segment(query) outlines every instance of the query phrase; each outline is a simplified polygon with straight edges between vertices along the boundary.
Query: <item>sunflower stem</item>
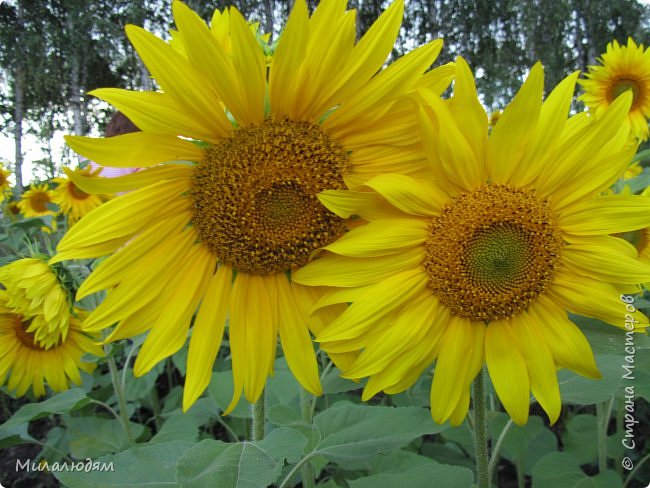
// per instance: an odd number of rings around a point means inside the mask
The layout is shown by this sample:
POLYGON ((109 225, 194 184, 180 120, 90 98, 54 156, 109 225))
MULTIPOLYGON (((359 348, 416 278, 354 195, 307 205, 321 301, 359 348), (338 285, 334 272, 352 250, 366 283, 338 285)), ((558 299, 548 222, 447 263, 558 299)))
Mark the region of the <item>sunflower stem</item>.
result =
POLYGON ((510 419, 501 432, 496 442, 493 447, 489 464, 488 469, 488 475, 490 480, 492 480, 494 471, 497 465, 499 458, 499 452, 502 444, 510 428, 514 425, 512 419, 510 419))
MULTIPOLYGON (((310 400, 311 395, 302 387, 300 389, 300 402, 302 419, 309 425, 311 425, 313 417, 312 403, 310 400)), ((301 467, 300 470, 303 488, 315 488, 315 477, 313 467, 309 462, 305 462, 301 467)))
POLYGON ((614 398, 613 396, 610 400, 596 405, 597 420, 598 460, 599 473, 604 473, 607 469, 607 460, 608 456, 607 449, 607 430, 613 405, 614 398))
POLYGON ((490 488, 489 468, 488 441, 487 410, 485 388, 485 371, 483 367, 474 381, 473 387, 474 399, 473 397, 474 415, 474 441, 476 461, 477 482, 478 488, 490 488))
POLYGON ((265 388, 257 401, 251 405, 251 415, 252 419, 251 434, 251 441, 259 441, 265 438, 265 408, 266 390, 265 388))
POLYGON ((131 445, 135 443, 130 427, 130 423, 127 412, 127 405, 124 391, 118 377, 117 367, 113 357, 108 357, 108 364, 112 382, 119 406, 119 412, 126 435, 131 445))

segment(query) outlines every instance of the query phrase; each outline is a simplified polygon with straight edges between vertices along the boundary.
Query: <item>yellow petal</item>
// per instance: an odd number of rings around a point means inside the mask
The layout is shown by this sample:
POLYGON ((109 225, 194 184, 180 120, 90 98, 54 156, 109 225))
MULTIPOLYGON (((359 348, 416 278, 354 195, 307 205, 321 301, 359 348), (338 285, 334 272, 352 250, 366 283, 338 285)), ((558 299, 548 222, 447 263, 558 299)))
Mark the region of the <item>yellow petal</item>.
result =
POLYGON ((81 136, 65 136, 66 142, 73 151, 101 165, 121 168, 150 166, 165 162, 180 161, 200 161, 203 157, 203 149, 192 142, 168 135, 155 134, 144 132, 135 132, 117 136, 104 138, 93 138, 81 136))
POLYGON ((344 373, 349 377, 359 377, 370 376, 392 365, 400 354, 405 353, 418 346, 434 322, 439 308, 438 301, 429 294, 423 294, 422 298, 415 301, 399 315, 393 323, 387 326, 382 334, 378 334, 371 340, 367 340, 365 347, 352 368, 344 373))
POLYGON ((187 411, 208 386, 211 380, 213 364, 220 348, 230 301, 230 294, 232 286, 232 268, 227 265, 221 265, 211 279, 204 295, 202 303, 192 328, 187 363, 187 370, 183 394, 183 411, 187 411))
POLYGON ((395 94, 404 93, 411 89, 425 70, 429 68, 438 55, 442 47, 442 40, 436 40, 420 47, 403 56, 373 77, 362 87, 348 98, 327 120, 325 126, 334 130, 337 125, 349 123, 358 116, 371 109, 379 102, 384 103, 391 97, 395 97, 395 94))
POLYGON ((450 416, 454 410, 466 386, 463 381, 458 381, 459 377, 465 377, 468 364, 465 359, 471 343, 472 326, 469 320, 460 317, 450 316, 448 323, 437 347, 439 354, 436 362, 430 395, 431 415, 435 422, 444 423, 450 416))
POLYGON ((239 77, 243 101, 242 101, 245 117, 239 117, 233 112, 238 121, 254 125, 260 125, 264 120, 266 86, 266 65, 263 51, 248 24, 237 9, 231 9, 231 31, 233 51, 232 55, 234 68, 239 77))
MULTIPOLYGON (((109 194, 136 189, 153 184, 162 180, 191 178, 194 166, 185 164, 180 165, 176 164, 167 164, 160 166, 153 167, 131 174, 112 178, 94 177, 86 177, 65 167, 63 169, 66 174, 69 178, 78 188, 87 193, 94 194, 109 194)), ((189 180, 187 184, 189 188, 189 180)))
POLYGON ((537 301, 529 308, 528 312, 536 324, 536 328, 549 348, 555 362, 559 366, 568 368, 577 373, 590 378, 597 379, 602 376, 597 368, 592 350, 586 338, 577 326, 569 320, 564 310, 544 296, 540 296, 537 301))
POLYGON ((174 100, 166 93, 155 92, 133 91, 115 88, 99 88, 88 93, 91 95, 97 97, 111 104, 129 118, 141 131, 175 136, 179 135, 208 142, 216 143, 219 139, 218 134, 214 133, 195 119, 187 116, 178 106, 174 100))
POLYGON ((187 218, 184 214, 165 220, 161 220, 136 237, 116 253, 105 260, 86 278, 78 289, 76 299, 80 300, 89 295, 115 286, 125 278, 133 274, 133 269, 143 259, 159 245, 161 236, 167 237, 174 235, 179 235, 187 222, 187 218))
POLYGON ((168 236, 142 260, 132 267, 131 274, 127 275, 117 288, 110 290, 106 297, 102 302, 86 319, 83 324, 84 330, 97 331, 109 326, 133 313, 157 297, 162 289, 172 281, 175 269, 170 269, 170 265, 179 266, 181 261, 175 262, 179 257, 188 252, 194 239, 193 232, 185 232, 181 234, 168 236))
POLYGON ((520 161, 526 146, 530 140, 538 122, 542 99, 544 83, 543 66, 538 62, 533 66, 528 77, 511 103, 506 107, 489 137, 488 148, 488 170, 495 183, 509 183, 513 173, 520 161))
POLYGON ((427 239, 428 221, 412 218, 414 219, 384 219, 370 222, 352 230, 341 237, 336 241, 323 248, 340 255, 355 257, 364 257, 383 256, 400 252, 419 245, 427 239))
POLYGON ((234 384, 234 397, 224 413, 230 413, 238 402, 242 389, 248 401, 252 403, 257 401, 264 388, 274 354, 277 337, 277 316, 272 313, 272 307, 267 286, 272 286, 272 278, 242 273, 238 273, 233 286, 231 297, 231 310, 229 328, 234 384), (254 303, 254 307, 249 306, 254 303))
MULTIPOLYGON (((552 296, 561 307, 570 312, 589 317, 596 318, 620 328, 624 328, 625 305, 619 300, 619 294, 613 286, 586 276, 581 277, 565 273, 559 273, 548 293, 552 296)), ((638 319, 641 324, 648 325, 648 319, 642 314, 638 319)))
POLYGON ((283 351, 289 367, 295 377, 305 389, 314 395, 322 395, 322 390, 319 379, 318 366, 311 337, 307 325, 308 317, 301 313, 302 309, 296 304, 299 297, 294 294, 293 288, 301 287, 296 284, 289 284, 286 275, 279 273, 274 276, 277 284, 279 307, 279 317, 278 328, 283 351))
MULTIPOLYGON (((193 64, 181 54, 168 44, 142 28, 132 25, 127 25, 125 29, 128 37, 149 70, 164 92, 168 94, 184 112, 186 116, 195 120, 205 127, 209 131, 220 137, 227 137, 233 127, 221 107, 219 95, 214 92, 212 86, 215 79, 203 75, 197 68, 207 68, 204 64, 206 57, 200 57, 198 64, 193 64)), ((191 34, 199 35, 202 31, 197 26, 203 25, 204 29, 208 29, 203 22, 199 22, 192 25, 182 33, 184 37, 191 34)), ((209 44, 203 44, 199 43, 192 43, 191 55, 195 49, 208 49, 209 44)), ((175 2, 173 6, 175 15, 181 9, 181 2, 175 2)), ((175 19, 177 23, 185 21, 186 17, 176 15, 175 19)), ((190 11, 189 19, 196 14, 190 11)), ((210 36, 209 41, 215 40, 210 36)))
POLYGON ((400 28, 403 15, 404 7, 402 0, 395 0, 373 24, 354 47, 341 73, 350 73, 348 77, 340 76, 336 88, 341 91, 339 95, 342 100, 355 93, 367 83, 369 79, 379 71, 392 50, 400 28))
POLYGON ((307 6, 304 0, 296 0, 290 14, 283 32, 278 42, 269 71, 269 93, 271 109, 274 116, 280 118, 291 114, 295 96, 294 78, 304 59, 309 34, 308 23, 308 13, 307 6))
POLYGON ((328 255, 318 258, 292 274, 292 278, 294 282, 306 285, 319 286, 357 287, 376 283, 389 275, 417 266, 423 261, 424 254, 421 248, 413 248, 397 254, 368 258, 363 258, 334 255, 328 255))
POLYGON ((374 192, 364 191, 336 190, 326 190, 318 194, 319 201, 332 212, 342 218, 349 218, 354 215, 358 216, 366 220, 376 220, 382 218, 397 218, 406 216, 403 213, 391 205, 380 195, 374 192))
POLYGON ((140 376, 150 371, 157 363, 173 354, 181 348, 185 342, 192 317, 205 291, 209 278, 212 274, 216 263, 216 257, 201 245, 195 245, 184 264, 183 268, 177 279, 177 287, 173 295, 173 299, 162 305, 160 317, 149 333, 138 354, 133 371, 136 376, 140 376))
POLYGON ((376 177, 365 183, 365 186, 372 188, 380 194, 393 205, 405 212, 412 215, 425 216, 433 216, 437 215, 444 201, 437 197, 441 193, 431 182, 414 178, 406 175, 392 174, 384 174, 376 177))
POLYGON ((560 225, 562 229, 571 234, 584 235, 613 234, 636 230, 650 226, 650 199, 639 195, 605 195, 570 206, 560 214, 560 225))
POLYGON ((522 156, 522 161, 512 169, 511 181, 518 186, 524 186, 532 182, 544 168, 542 162, 548 153, 548 149, 556 140, 562 132, 566 123, 573 96, 575 85, 579 72, 574 72, 559 83, 552 91, 544 102, 541 109, 538 123, 529 145, 522 156))
POLYGON ((422 291, 426 285, 427 281, 426 274, 419 269, 405 271, 391 276, 378 284, 368 289, 367 293, 351 306, 316 338, 320 342, 337 341, 357 337, 379 320, 394 311, 399 309, 422 291))
POLYGON ((552 354, 543 334, 539 329, 546 327, 546 322, 538 323, 525 311, 517 315, 517 319, 512 322, 518 336, 522 353, 525 357, 530 380, 531 391, 548 416, 551 424, 555 423, 559 417, 562 405, 555 364, 552 354))
POLYGON ((63 252, 125 237, 131 237, 154 221, 187 212, 188 222, 191 216, 189 212, 190 200, 181 195, 188 187, 186 179, 176 181, 163 181, 140 189, 114 199, 93 210, 67 232, 57 247, 57 252, 63 252))
POLYGON ((491 380, 496 392, 504 407, 513 420, 518 425, 524 425, 527 421, 529 413, 530 384, 527 366, 519 345, 511 326, 508 322, 502 320, 490 323, 487 328, 485 340, 485 348, 486 360, 491 380))

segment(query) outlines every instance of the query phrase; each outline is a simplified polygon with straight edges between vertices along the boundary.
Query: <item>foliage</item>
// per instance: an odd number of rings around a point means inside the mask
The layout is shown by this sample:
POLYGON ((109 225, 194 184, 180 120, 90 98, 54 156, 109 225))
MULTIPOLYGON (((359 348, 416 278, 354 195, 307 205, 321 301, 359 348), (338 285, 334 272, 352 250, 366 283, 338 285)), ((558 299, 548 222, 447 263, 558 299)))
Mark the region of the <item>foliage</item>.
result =
MULTIPOLYGON (((229 402, 233 388, 227 345, 221 351, 208 392, 185 414, 181 411, 182 386, 187 351, 182 350, 141 378, 133 378, 131 363, 143 339, 115 343, 92 375, 84 374, 83 385, 40 401, 11 399, 3 387, 0 444, 7 479, 35 486, 56 486, 55 480, 68 487, 203 486, 248 488, 310 486, 303 476, 313 476, 319 487, 391 487, 408 480, 410 486, 467 487, 473 483, 473 443, 471 419, 457 428, 433 423, 428 411, 430 372, 406 392, 393 396, 380 395, 367 404, 360 402, 361 384, 340 378, 338 370, 321 354, 324 395, 319 398, 309 397, 298 385, 281 357, 276 360, 274 376, 268 383, 265 395, 266 435, 262 440, 251 441, 251 409, 242 402, 228 417, 221 414, 229 402), (39 446, 30 455, 31 470, 25 468, 24 446, 39 446), (98 467, 114 467, 109 476, 98 467), (69 469, 82 463, 83 469, 69 469)), ((515 427, 498 405, 496 395, 490 390, 490 425, 494 479, 498 487, 527 486, 622 487, 626 476, 639 480, 649 479, 650 465, 643 464, 650 450, 647 443, 650 420, 650 337, 635 334, 633 354, 626 347, 626 335, 597 320, 573 317, 593 347, 603 378, 598 382, 560 371, 560 387, 565 405, 561 419, 552 427, 537 406, 527 426, 515 427), (621 466, 625 459, 640 469, 632 474, 621 466), (626 377, 622 365, 631 365, 633 374, 626 377), (626 448, 625 439, 636 443, 633 449, 626 448)), ((12 231, 1 240, 6 253, 45 246, 58 235, 38 234, 43 223, 39 218, 10 223, 12 231)), ((90 270, 85 262, 67 270, 74 288, 90 270)), ((648 298, 637 298, 636 305, 647 313, 650 305, 648 298)))

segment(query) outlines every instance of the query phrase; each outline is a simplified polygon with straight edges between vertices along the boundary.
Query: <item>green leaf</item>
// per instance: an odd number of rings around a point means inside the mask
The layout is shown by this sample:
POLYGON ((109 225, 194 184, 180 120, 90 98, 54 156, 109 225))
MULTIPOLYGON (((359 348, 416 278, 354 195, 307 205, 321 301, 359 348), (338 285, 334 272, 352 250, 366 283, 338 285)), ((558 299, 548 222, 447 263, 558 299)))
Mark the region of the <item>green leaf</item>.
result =
POLYGON ((297 463, 301 457, 307 444, 308 440, 305 436, 293 429, 285 428, 280 428, 272 431, 262 440, 255 443, 261 448, 272 456, 274 460, 279 461, 285 460, 290 463, 297 463))
POLYGON ((535 465, 532 475, 533 480, 532 488, 619 488, 623 485, 620 478, 614 471, 607 471, 591 478, 581 470, 579 462, 573 454, 561 452, 555 452, 546 455, 535 465))
POLYGON ((58 480, 68 488, 139 488, 144 487, 157 488, 164 487, 171 488, 180 486, 176 481, 175 468, 178 459, 193 446, 193 443, 184 441, 174 441, 165 443, 152 443, 134 447, 116 454, 103 456, 92 461, 103 463, 113 463, 113 471, 92 471, 88 472, 74 471, 61 471, 54 473, 58 480))
MULTIPOLYGON (((523 426, 511 425, 505 435, 501 446, 500 455, 514 464, 523 462, 524 473, 530 475, 534 466, 544 455, 557 450, 557 438, 545 425, 541 417, 532 414, 527 424, 523 426)), ((490 426, 492 438, 495 442, 510 419, 509 415, 499 412, 494 412, 490 418, 490 426)))
POLYGON ((608 470, 593 477, 587 478, 583 480, 576 485, 576 488, 622 488, 623 483, 620 477, 615 471, 608 470))
POLYGON ((279 405, 274 405, 267 410, 267 419, 272 423, 279 426, 291 425, 293 424, 302 422, 301 416, 297 409, 286 405, 278 404, 279 405))
POLYGON ((42 402, 24 405, 18 409, 16 413, 4 423, 0 425, 0 429, 7 429, 34 420, 54 414, 63 414, 77 410, 89 404, 91 400, 81 388, 75 388, 58 394, 42 402))
POLYGON ((300 390, 300 386, 286 364, 286 360, 282 357, 277 359, 274 364, 274 375, 267 379, 266 396, 267 405, 271 405, 282 404, 286 405, 297 404, 299 400, 300 390))
POLYGON ((533 488, 556 488, 560 487, 565 488, 575 487, 578 483, 586 478, 585 474, 580 468, 579 464, 572 455, 559 452, 554 452, 546 455, 534 466, 532 475, 533 479, 533 488))
POLYGON ((334 366, 323 378, 321 382, 324 394, 334 394, 360 389, 363 387, 363 383, 350 380, 341 377, 341 371, 334 366))
POLYGON ((179 461, 177 465, 177 478, 183 488, 256 488, 268 486, 277 480, 281 472, 282 464, 275 461, 271 455, 254 443, 250 442, 235 443, 231 444, 213 440, 204 440, 188 450, 179 461))
MULTIPOLYGON (((234 387, 232 375, 232 370, 224 371, 214 372, 210 383, 208 387, 208 395, 213 398, 217 405, 223 412, 231 402, 234 387)), ((250 407, 246 401, 241 401, 229 415, 229 417, 246 418, 250 418, 250 407)))
POLYGON ((199 427, 203 424, 203 419, 190 413, 184 414, 180 411, 168 417, 164 422, 160 430, 149 442, 158 443, 180 440, 198 442, 199 427))
POLYGON ((0 428, 0 449, 6 448, 12 446, 27 443, 34 441, 34 438, 27 432, 28 426, 27 422, 22 424, 12 426, 5 428, 0 428))
POLYGON ((127 401, 131 402, 147 398, 147 399, 151 396, 152 390, 155 386, 156 381, 164 366, 164 361, 156 365, 153 369, 146 374, 140 377, 135 377, 133 373, 132 368, 128 367, 126 373, 125 389, 124 390, 125 397, 127 401))
MULTIPOLYGON (((94 459, 108 453, 118 452, 127 448, 130 442, 123 427, 121 422, 116 419, 108 419, 96 417, 74 417, 66 419, 69 437, 69 445, 72 456, 79 459, 90 458, 94 459)), ((144 425, 129 422, 130 429, 134 438, 138 438, 144 431, 144 425)))
POLYGON ((473 485, 473 474, 471 470, 467 468, 457 466, 441 465, 436 463, 414 467, 397 473, 382 473, 350 481, 350 488, 394 488, 398 486, 404 486, 406 479, 408 488, 429 488, 433 486, 438 486, 448 488, 466 488, 473 485))
POLYGON ((362 467, 375 456, 404 446, 422 435, 437 433, 447 429, 448 425, 438 425, 433 422, 428 410, 415 407, 386 407, 352 404, 341 401, 316 416, 313 421, 321 437, 313 452, 341 465, 348 468, 362 467))
POLYGON ((597 423, 597 417, 589 414, 581 414, 573 417, 566 423, 566 430, 562 438, 565 452, 572 454, 579 464, 585 464, 590 463, 596 459, 598 454, 597 448, 598 444, 597 423))
POLYGON ((597 380, 586 378, 567 370, 561 370, 558 374, 558 379, 563 403, 572 403, 580 405, 589 405, 602 402, 608 400, 618 392, 623 390, 621 385, 622 379, 621 356, 612 354, 602 354, 597 356, 597 366, 602 374, 602 378, 597 380))

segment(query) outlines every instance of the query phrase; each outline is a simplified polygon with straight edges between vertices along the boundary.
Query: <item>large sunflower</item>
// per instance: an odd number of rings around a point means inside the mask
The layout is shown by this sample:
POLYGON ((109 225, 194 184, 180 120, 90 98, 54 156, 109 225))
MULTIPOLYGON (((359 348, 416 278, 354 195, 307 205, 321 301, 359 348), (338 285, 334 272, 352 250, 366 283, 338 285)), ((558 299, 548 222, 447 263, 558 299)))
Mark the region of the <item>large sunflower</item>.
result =
POLYGON ((52 181, 57 184, 56 188, 52 191, 52 199, 59 207, 62 214, 67 215, 71 224, 76 222, 95 208, 96 208, 110 197, 107 195, 95 195, 87 193, 77 187, 70 177, 70 173, 74 173, 84 177, 97 177, 100 170, 93 170, 89 165, 85 168, 72 170, 64 168, 67 176, 56 178, 52 181))
POLYGON ((13 307, 6 305, 9 299, 5 290, 0 290, 0 385, 7 383, 7 388, 20 396, 24 395, 31 386, 34 396, 41 396, 45 394, 45 381, 53 391, 58 392, 68 389, 71 382, 77 385, 81 384, 80 371, 91 372, 96 364, 82 361, 82 356, 87 353, 99 356, 103 355, 102 348, 96 344, 95 340, 85 335, 81 330, 81 322, 75 317, 69 316, 70 327, 67 336, 61 337, 55 344, 45 347, 41 341, 37 340, 34 333, 30 332, 32 325, 32 317, 16 313, 13 307))
POLYGON ((317 332, 325 318, 307 318, 321 291, 293 284, 290 273, 305 264, 314 250, 331 242, 346 231, 346 222, 325 209, 315 195, 322 190, 354 185, 381 171, 402 168, 416 174, 424 168, 411 99, 399 97, 425 84, 442 92, 453 76, 453 65, 424 74, 440 51, 441 41, 429 43, 381 70, 398 34, 403 7, 401 0, 393 4, 355 45, 355 19, 343 0, 324 0, 310 18, 304 0, 297 0, 267 70, 263 48, 237 9, 229 10, 227 43, 184 4, 174 1, 173 10, 178 30, 173 39, 184 44, 182 51, 138 27, 127 26, 127 34, 163 92, 133 92, 108 88, 93 92, 125 113, 143 132, 103 139, 68 137, 70 147, 101 165, 151 167, 140 172, 103 183, 70 175, 83 191, 105 193, 132 190, 87 215, 61 240, 55 261, 115 254, 102 263, 79 290, 79 297, 108 288, 106 299, 85 321, 86 330, 97 330, 119 323, 108 340, 132 336, 151 329, 133 368, 139 376, 182 347, 197 307, 189 350, 183 407, 187 410, 208 385, 228 314, 234 381, 233 409, 243 391, 249 402, 257 400, 272 369, 278 334, 289 366, 302 385, 313 394, 322 393, 309 328, 317 332))
POLYGON ((636 44, 633 39, 629 38, 627 45, 622 46, 615 40, 607 45, 606 51, 599 60, 600 66, 590 66, 586 75, 587 79, 579 80, 585 91, 581 98, 585 104, 598 114, 603 112, 619 95, 627 91, 632 91, 633 99, 628 118, 633 134, 642 141, 646 140, 649 134, 648 121, 650 117, 650 48, 644 50, 644 46, 636 44))
POLYGON ((12 310, 15 314, 30 318, 26 332, 34 334, 34 338, 46 348, 51 347, 67 336, 70 319, 70 303, 68 293, 62 285, 58 275, 49 265, 39 258, 22 258, 0 268, 0 286, 4 287, 5 306, 12 310))
POLYGON ((496 392, 517 425, 527 422, 530 390, 554 422, 562 407, 555 368, 565 367, 590 378, 600 377, 590 346, 580 330, 568 319, 566 311, 600 319, 623 328, 626 310, 618 295, 638 290, 636 284, 650 279, 650 266, 640 262, 632 245, 609 234, 643 228, 650 223, 650 200, 640 196, 601 194, 623 173, 634 151, 624 122, 632 95, 619 98, 595 122, 581 114, 567 119, 577 74, 565 78, 542 104, 543 70, 538 63, 488 136, 488 119, 478 100, 473 78, 465 62, 458 60, 454 98, 447 104, 431 93, 423 92, 422 124, 433 176, 426 180, 403 175, 379 175, 366 183, 368 191, 325 191, 320 200, 339 216, 349 216, 354 201, 358 214, 370 221, 325 247, 325 254, 294 274, 295 283, 350 287, 353 304, 316 337, 325 351, 339 353, 362 350, 355 363, 345 373, 348 378, 369 377, 362 397, 366 400, 378 392, 397 393, 409 387, 429 365, 436 361, 431 393, 431 410, 434 421, 460 423, 468 412, 470 384, 486 361, 496 392), (384 204, 368 215, 365 210, 380 197, 384 204))
POLYGON ((32 185, 30 189, 24 192, 18 204, 21 212, 26 218, 50 215, 54 215, 57 213, 46 206, 52 202, 52 193, 47 184, 32 185))

